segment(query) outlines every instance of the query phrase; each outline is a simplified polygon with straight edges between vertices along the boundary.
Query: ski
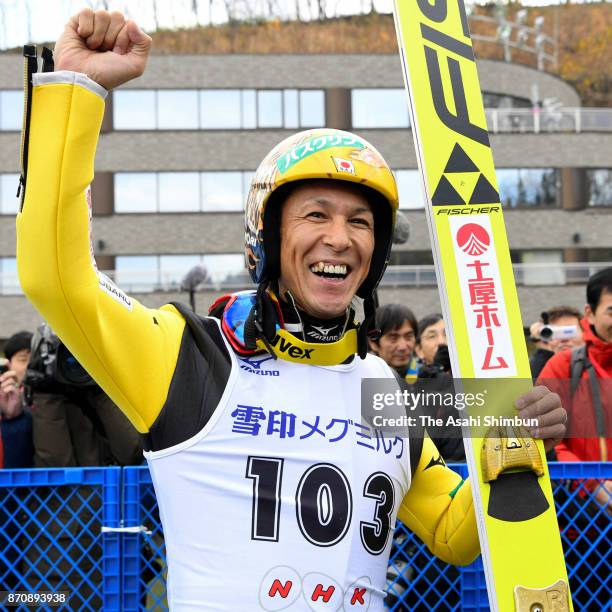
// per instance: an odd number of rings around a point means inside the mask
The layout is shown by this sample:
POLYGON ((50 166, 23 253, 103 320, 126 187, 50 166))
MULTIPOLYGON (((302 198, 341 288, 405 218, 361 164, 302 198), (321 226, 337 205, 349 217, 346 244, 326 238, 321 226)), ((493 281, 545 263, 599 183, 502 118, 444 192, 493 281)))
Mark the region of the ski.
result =
MULTIPOLYGON (((470 379, 490 381, 486 412, 513 413, 512 400, 530 388, 531 377, 518 301, 483 104, 465 8, 462 0, 394 0, 394 17, 409 104, 412 129, 425 196, 427 216, 454 378, 470 379)), ((552 491, 542 441, 534 441, 523 427, 488 427, 483 427, 464 439, 491 610, 498 611, 543 612, 573 610, 552 491)))

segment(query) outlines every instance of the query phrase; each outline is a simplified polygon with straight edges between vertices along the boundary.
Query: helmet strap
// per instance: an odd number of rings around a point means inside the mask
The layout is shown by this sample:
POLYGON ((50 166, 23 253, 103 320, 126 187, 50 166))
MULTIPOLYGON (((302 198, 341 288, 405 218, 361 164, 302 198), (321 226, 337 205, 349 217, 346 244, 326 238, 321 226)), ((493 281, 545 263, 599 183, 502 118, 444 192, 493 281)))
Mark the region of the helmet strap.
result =
POLYGON ((270 344, 276 335, 276 325, 279 319, 277 308, 267 291, 268 287, 268 282, 263 282, 259 284, 256 292, 255 303, 248 316, 244 326, 244 338, 246 347, 251 350, 258 349, 257 341, 261 340, 269 353, 276 359, 276 353, 270 344))
POLYGON ((359 326, 357 346, 358 354, 361 359, 365 359, 369 349, 368 339, 370 338, 369 333, 375 321, 375 304, 373 296, 371 294, 363 300, 364 319, 359 326))

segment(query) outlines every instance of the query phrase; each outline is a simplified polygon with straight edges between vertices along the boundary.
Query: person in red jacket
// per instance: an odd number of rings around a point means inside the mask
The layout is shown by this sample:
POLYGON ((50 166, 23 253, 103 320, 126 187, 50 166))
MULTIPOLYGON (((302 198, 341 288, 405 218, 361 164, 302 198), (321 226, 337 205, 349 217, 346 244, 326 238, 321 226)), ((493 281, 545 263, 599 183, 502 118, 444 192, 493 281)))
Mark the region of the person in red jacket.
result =
MULTIPOLYGON (((551 387, 552 379, 565 380, 562 396, 568 399, 565 403, 569 418, 567 436, 555 449, 559 461, 612 461, 612 266, 592 275, 587 284, 587 302, 581 323, 585 345, 586 360, 579 364, 580 383, 573 391, 568 383, 572 377, 572 363, 576 361, 577 349, 557 353, 547 362, 540 375, 538 382, 551 387), (595 377, 588 373, 591 367, 595 377), (597 383, 598 389, 593 389, 593 383, 597 383), (598 392, 600 401, 593 395, 598 392)), ((612 514, 612 480, 602 482, 594 481, 589 488, 596 489, 595 496, 598 502, 606 507, 612 514)))

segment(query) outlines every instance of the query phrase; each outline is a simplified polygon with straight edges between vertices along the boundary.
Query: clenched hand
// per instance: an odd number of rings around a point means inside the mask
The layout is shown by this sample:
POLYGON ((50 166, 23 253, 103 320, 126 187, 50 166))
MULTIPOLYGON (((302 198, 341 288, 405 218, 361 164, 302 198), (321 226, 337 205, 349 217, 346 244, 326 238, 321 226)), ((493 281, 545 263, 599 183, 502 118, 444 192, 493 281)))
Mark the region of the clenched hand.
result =
POLYGON ((122 13, 99 10, 84 9, 70 19, 55 46, 54 57, 56 70, 67 70, 84 73, 108 90, 116 87, 143 74, 150 51, 152 39, 140 29, 134 21, 126 20, 122 13))
POLYGON ((550 451, 566 434, 567 413, 562 406, 560 396, 541 385, 535 387, 515 401, 515 405, 519 411, 519 416, 523 419, 538 418, 538 427, 530 431, 532 437, 543 439, 546 452, 550 451))

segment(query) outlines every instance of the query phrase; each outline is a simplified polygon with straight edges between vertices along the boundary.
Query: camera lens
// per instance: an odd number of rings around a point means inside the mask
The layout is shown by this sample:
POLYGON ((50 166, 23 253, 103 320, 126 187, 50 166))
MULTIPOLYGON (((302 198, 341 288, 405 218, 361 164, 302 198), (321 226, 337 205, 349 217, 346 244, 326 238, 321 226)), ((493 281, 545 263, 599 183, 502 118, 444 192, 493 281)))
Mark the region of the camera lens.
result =
POLYGON ((68 350, 63 344, 58 348, 57 365, 58 374, 62 383, 77 386, 85 386, 93 383, 93 381, 88 373, 68 350))
POLYGON ((543 326, 539 333, 541 339, 545 340, 549 340, 553 335, 553 329, 549 326, 543 326))

